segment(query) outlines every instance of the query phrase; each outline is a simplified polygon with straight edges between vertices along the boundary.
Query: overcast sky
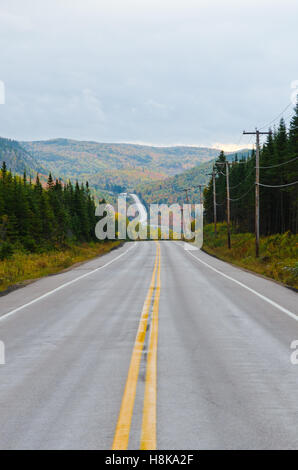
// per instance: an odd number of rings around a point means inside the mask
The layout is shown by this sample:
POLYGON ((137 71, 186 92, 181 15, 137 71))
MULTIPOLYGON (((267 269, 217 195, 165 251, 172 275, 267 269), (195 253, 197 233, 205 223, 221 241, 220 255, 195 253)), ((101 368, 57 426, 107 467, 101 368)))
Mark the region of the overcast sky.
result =
MULTIPOLYGON (((238 143, 243 129, 251 130, 270 121, 290 103, 292 93, 291 83, 298 79, 297 55, 298 33, 298 0, 252 0, 248 2, 227 0, 35 0, 0 0, 0 80, 5 83, 6 103, 0 106, 0 135, 23 140, 31 140, 61 137, 108 142, 132 142, 166 145, 180 144, 218 146, 228 149, 238 143)), ((244 146, 250 139, 243 137, 239 146, 244 146)))

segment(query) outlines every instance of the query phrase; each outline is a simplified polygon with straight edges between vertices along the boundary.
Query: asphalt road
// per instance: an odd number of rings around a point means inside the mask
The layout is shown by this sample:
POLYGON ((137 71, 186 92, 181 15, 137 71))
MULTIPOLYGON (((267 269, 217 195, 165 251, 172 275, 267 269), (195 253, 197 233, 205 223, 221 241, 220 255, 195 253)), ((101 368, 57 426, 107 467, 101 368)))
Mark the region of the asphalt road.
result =
POLYGON ((282 286, 229 265, 198 251, 186 251, 180 242, 151 242, 129 243, 105 256, 58 275, 48 277, 0 298, 0 339, 5 345, 5 365, 0 365, 0 449, 140 449, 275 449, 298 448, 298 366, 291 363, 291 342, 298 339, 297 294, 282 286))

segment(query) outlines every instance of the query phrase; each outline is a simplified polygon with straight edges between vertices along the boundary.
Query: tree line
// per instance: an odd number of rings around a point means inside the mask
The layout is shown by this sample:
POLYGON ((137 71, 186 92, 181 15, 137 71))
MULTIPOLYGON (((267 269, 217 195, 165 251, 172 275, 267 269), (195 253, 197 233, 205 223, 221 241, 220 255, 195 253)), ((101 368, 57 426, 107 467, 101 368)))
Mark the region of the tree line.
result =
MULTIPOLYGON (((260 150, 260 232, 263 236, 290 231, 297 234, 298 229, 298 185, 294 184, 298 179, 298 102, 288 129, 283 118, 280 121, 279 126, 269 134, 265 143, 260 150)), ((241 232, 254 232, 255 226, 255 174, 256 158, 255 151, 252 151, 250 156, 246 159, 242 158, 239 162, 236 156, 234 161, 229 166, 231 220, 234 230, 241 232)), ((214 164, 217 207, 217 219, 220 223, 226 220, 226 167, 222 164, 228 159, 222 151, 214 164)), ((212 178, 204 192, 205 210, 206 219, 208 223, 213 222, 213 183, 212 178)))
POLYGON ((5 253, 9 254, 14 248, 27 250, 31 252, 56 248, 70 241, 77 241, 81 242, 95 240, 95 226, 96 222, 95 211, 95 203, 88 184, 70 183, 63 184, 58 179, 54 180, 50 172, 45 188, 43 187, 38 176, 34 182, 27 178, 26 173, 21 177, 8 171, 4 161, 0 171, 0 257, 5 257, 5 253))

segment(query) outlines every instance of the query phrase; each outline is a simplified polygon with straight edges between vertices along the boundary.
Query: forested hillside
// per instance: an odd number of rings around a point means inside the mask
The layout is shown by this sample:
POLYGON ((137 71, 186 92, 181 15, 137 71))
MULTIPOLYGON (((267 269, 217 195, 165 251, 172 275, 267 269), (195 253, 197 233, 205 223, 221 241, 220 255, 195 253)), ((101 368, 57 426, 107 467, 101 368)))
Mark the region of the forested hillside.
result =
MULTIPOLYGON (((187 189, 187 196, 190 203, 199 203, 200 197, 200 192, 199 185, 207 185, 210 177, 209 175, 212 170, 215 160, 211 160, 194 167, 178 175, 161 180, 156 181, 144 182, 136 186, 135 190, 142 199, 145 204, 156 203, 177 203, 182 204, 187 202, 186 193, 184 190, 187 189)), ((238 154, 232 153, 227 155, 226 157, 229 161, 235 158, 247 158, 250 153, 248 150, 242 150, 238 154)))
MULTIPOLYGON (((268 137, 260 153, 260 233, 266 235, 288 231, 297 233, 298 226, 298 105, 297 104, 288 130, 282 118, 278 127, 268 137)), ((255 152, 246 160, 235 161, 230 167, 230 185, 231 221, 235 229, 244 232, 253 232, 255 225, 255 152)), ((226 221, 226 185, 225 166, 220 164, 227 159, 222 151, 215 165, 216 179, 217 221, 226 221)), ((206 222, 213 222, 213 184, 211 178, 205 193, 206 222)))
POLYGON ((24 173, 23 178, 8 171, 5 163, 3 163, 0 174, 0 259, 9 256, 14 249, 22 249, 33 252, 61 247, 67 241, 89 241, 95 239, 94 227, 96 222, 94 201, 90 194, 88 184, 70 184, 62 185, 59 180, 53 181, 50 173, 48 180, 47 187, 43 188, 38 177, 33 184, 24 173))
MULTIPOLYGON (((28 175, 39 173, 40 181, 44 183, 49 172, 62 181, 72 180, 89 181, 92 187, 92 191, 100 198, 104 197, 113 202, 117 194, 124 191, 136 191, 142 194, 147 202, 183 202, 183 188, 206 183, 208 179, 207 175, 211 167, 208 163, 213 161, 219 151, 215 149, 199 147, 154 147, 130 144, 109 144, 61 139, 55 139, 47 141, 22 142, 12 141, 8 139, 0 139, 0 161, 5 161, 8 169, 14 173, 21 174, 26 170, 28 175)), ((190 198, 194 201, 198 201, 198 189, 189 192, 190 198)), ((245 150, 240 154, 248 154, 245 150)), ((232 159, 233 155, 226 157, 232 159)))
POLYGON ((30 170, 34 175, 37 171, 45 175, 46 171, 42 164, 37 159, 33 158, 31 154, 21 146, 19 142, 14 140, 3 138, 0 137, 0 162, 5 161, 8 169, 15 173, 21 174, 25 171, 27 171, 29 175, 30 170))
POLYGON ((172 175, 178 174, 203 162, 215 158, 218 153, 216 149, 193 147, 154 147, 130 144, 111 144, 70 140, 66 139, 56 139, 47 141, 21 142, 22 146, 38 161, 54 175, 66 179, 88 180, 92 183, 92 187, 97 190, 107 190, 117 192, 134 189, 137 184, 147 181, 160 180, 172 175))

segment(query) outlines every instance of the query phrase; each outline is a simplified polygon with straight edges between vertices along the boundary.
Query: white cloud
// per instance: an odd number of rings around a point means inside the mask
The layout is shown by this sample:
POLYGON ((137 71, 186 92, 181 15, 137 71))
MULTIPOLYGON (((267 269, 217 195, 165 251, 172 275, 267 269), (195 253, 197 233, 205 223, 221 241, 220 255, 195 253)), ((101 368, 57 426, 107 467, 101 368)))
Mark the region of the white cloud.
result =
POLYGON ((2 33, 13 31, 18 32, 16 33, 31 31, 33 27, 31 20, 25 15, 21 15, 10 13, 9 11, 5 10, 0 6, 0 27, 2 33))
POLYGON ((246 148, 252 148, 253 146, 254 145, 243 143, 242 144, 228 143, 217 142, 211 145, 211 147, 215 149, 219 149, 224 151, 225 152, 235 152, 241 149, 246 148))
POLYGON ((0 108, 1 134, 9 136, 28 139, 60 136, 108 141, 140 141, 160 143, 166 145, 180 142, 185 144, 200 143, 232 146, 238 140, 243 128, 252 128, 271 119, 289 102, 291 93, 290 83, 297 78, 297 70, 293 55, 293 48, 298 39, 297 24, 298 4, 296 0, 273 1, 265 0, 253 0, 249 3, 217 0, 158 0, 42 0, 1 0, 1 10, 5 12, 0 21, 0 47, 1 79, 6 83, 6 105, 0 108), (259 12, 255 16, 256 3, 259 12))
POLYGON ((80 103, 80 99, 79 102, 79 109, 81 109, 81 107, 86 107, 86 110, 91 112, 94 116, 96 116, 99 121, 104 121, 106 120, 106 116, 102 108, 102 106, 101 102, 94 92, 88 88, 84 88, 82 92, 83 103, 80 103))

